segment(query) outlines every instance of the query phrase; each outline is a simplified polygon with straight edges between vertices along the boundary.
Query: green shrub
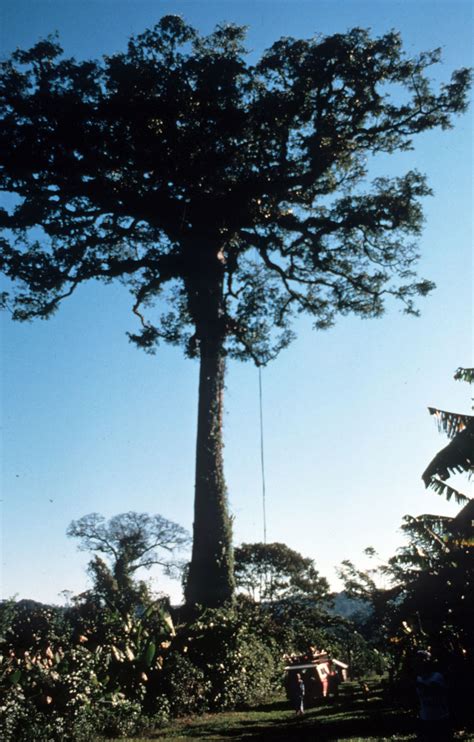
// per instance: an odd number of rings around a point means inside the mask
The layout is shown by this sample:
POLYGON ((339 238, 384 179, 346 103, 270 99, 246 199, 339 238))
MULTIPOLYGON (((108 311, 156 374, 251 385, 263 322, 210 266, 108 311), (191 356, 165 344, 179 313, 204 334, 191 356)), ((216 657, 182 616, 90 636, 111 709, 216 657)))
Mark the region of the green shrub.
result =
POLYGON ((196 713, 201 713, 209 709, 209 700, 210 684, 202 670, 192 663, 188 657, 180 651, 171 651, 166 658, 159 680, 160 698, 165 697, 169 702, 170 713, 173 717, 196 713))
POLYGON ((159 728, 166 725, 169 721, 171 716, 171 705, 169 699, 164 695, 155 696, 153 713, 147 715, 148 726, 152 729, 159 728))
POLYGON ((98 724, 101 734, 107 737, 124 737, 139 734, 146 726, 141 707, 139 703, 131 701, 117 694, 109 704, 99 707, 98 724))
POLYGON ((275 662, 271 652, 258 638, 250 636, 237 636, 235 642, 229 646, 223 645, 220 649, 219 656, 213 664, 208 666, 208 672, 212 687, 211 707, 215 709, 232 709, 238 707, 254 705, 266 701, 273 695, 275 690, 276 672, 275 662))
POLYGON ((4 742, 20 740, 46 740, 87 739, 83 732, 79 735, 79 726, 91 728, 91 735, 97 726, 90 721, 86 723, 83 711, 99 703, 102 696, 102 689, 97 679, 101 657, 81 647, 53 648, 49 645, 46 649, 33 651, 23 650, 10 650, 9 654, 0 657, 2 704, 0 711, 0 732, 4 742), (80 716, 82 721, 75 732, 80 716))
MULTIPOLYGON (((189 684, 188 675, 181 680, 179 676, 180 663, 184 660, 188 673, 199 671, 200 682, 199 689, 195 702, 202 709, 223 710, 254 704, 266 699, 273 694, 278 680, 278 649, 271 640, 265 641, 259 624, 249 612, 230 609, 217 609, 206 611, 196 620, 180 629, 164 665, 164 672, 171 675, 177 690, 184 696, 189 695, 191 689, 180 686, 189 684)), ((173 716, 178 710, 173 707, 173 716)))
MULTIPOLYGON (((97 739, 98 734, 125 736, 141 731, 145 722, 142 705, 148 676, 145 671, 156 664, 156 645, 144 627, 142 618, 130 621, 121 629, 125 637, 120 646, 108 643, 100 644, 84 624, 80 625, 83 634, 66 620, 61 610, 27 601, 16 604, 9 603, 0 606, 0 624, 3 630, 0 647, 0 692, 2 699, 0 710, 0 738, 5 742, 40 740, 84 742, 97 739)), ((161 724, 169 715, 169 709, 163 701, 156 705, 154 723, 161 724)))

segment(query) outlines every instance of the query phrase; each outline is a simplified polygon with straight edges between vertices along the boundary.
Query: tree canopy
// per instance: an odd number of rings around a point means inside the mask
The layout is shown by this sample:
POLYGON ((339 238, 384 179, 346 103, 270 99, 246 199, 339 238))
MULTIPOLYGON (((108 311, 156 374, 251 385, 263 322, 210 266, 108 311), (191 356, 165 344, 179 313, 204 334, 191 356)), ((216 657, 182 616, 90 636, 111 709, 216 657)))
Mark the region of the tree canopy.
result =
POLYGON ((160 515, 150 515, 145 513, 129 512, 114 516, 108 521, 99 513, 91 513, 71 522, 67 530, 67 535, 80 540, 79 549, 96 553, 88 568, 93 576, 95 591, 100 593, 110 602, 133 602, 138 594, 143 591, 143 585, 134 583, 134 574, 141 569, 149 570, 153 565, 161 565, 167 574, 173 574, 178 566, 174 553, 189 545, 190 541, 189 535, 184 528, 160 515), (98 553, 104 555, 107 561, 99 557, 98 553))
POLYGON ((319 574, 312 559, 303 557, 300 553, 281 543, 276 542, 268 544, 258 543, 246 544, 236 547, 234 551, 236 586, 247 593, 253 600, 268 601, 306 597, 316 601, 326 598, 329 592, 329 586, 327 580, 319 574))
POLYGON ((398 593, 397 601, 393 604, 390 620, 392 634, 402 647, 421 646, 431 646, 439 653, 444 654, 451 664, 457 664, 466 676, 472 672, 473 637, 472 632, 472 589, 474 574, 472 527, 473 503, 469 502, 464 508, 469 510, 469 529, 459 529, 455 518, 426 514, 415 517, 405 516, 402 528, 408 540, 408 544, 389 560, 387 572, 391 576, 398 593))
POLYGON ((412 270, 417 253, 409 236, 419 234, 422 221, 420 198, 430 193, 423 176, 413 171, 400 178, 376 178, 371 191, 362 187, 367 171, 367 155, 411 148, 413 136, 426 129, 450 126, 452 114, 465 110, 469 71, 459 69, 437 94, 430 86, 427 70, 441 59, 439 50, 408 59, 396 32, 374 39, 363 29, 307 40, 284 38, 276 42, 254 66, 246 62, 243 27, 223 25, 204 38, 177 16, 165 16, 155 27, 131 38, 127 50, 94 62, 64 58, 57 40, 51 37, 3 62, 0 101, 2 113, 0 189, 17 195, 15 208, 1 210, 0 225, 17 238, 3 241, 2 269, 22 287, 10 306, 16 319, 47 316, 86 280, 119 278, 130 288, 142 329, 130 337, 150 350, 159 339, 183 343, 190 354, 198 353, 203 311, 202 272, 214 271, 226 278, 219 312, 229 352, 240 357, 251 355, 261 363, 290 340, 288 321, 293 312, 309 311, 319 328, 330 325, 338 313, 381 314, 385 295, 394 294, 413 312, 413 295, 429 291, 431 283, 415 280, 412 270), (171 305, 159 318, 145 318, 145 309, 168 288, 171 305), (269 341, 274 329, 279 331, 278 339, 269 341))

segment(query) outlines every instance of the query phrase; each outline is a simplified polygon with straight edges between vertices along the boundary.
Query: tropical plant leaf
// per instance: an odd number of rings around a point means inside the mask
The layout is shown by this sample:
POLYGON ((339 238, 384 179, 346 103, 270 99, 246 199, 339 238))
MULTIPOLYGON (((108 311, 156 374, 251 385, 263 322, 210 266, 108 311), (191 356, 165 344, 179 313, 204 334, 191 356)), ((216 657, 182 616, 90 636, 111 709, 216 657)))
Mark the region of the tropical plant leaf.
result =
POLYGON ((12 673, 9 677, 9 682, 13 685, 17 684, 20 680, 21 676, 22 675, 21 670, 18 669, 12 673))
POLYGON ((474 383, 474 368, 467 368, 459 367, 456 372, 454 376, 454 380, 460 380, 465 381, 469 383, 474 383))
POLYGON ((454 436, 450 443, 437 454, 432 460, 421 476, 427 488, 433 477, 438 477, 442 480, 446 480, 453 473, 471 472, 474 466, 474 418, 470 417, 466 427, 454 436))
POLYGON ((440 432, 444 432, 449 438, 454 438, 459 433, 463 431, 474 419, 472 416, 450 412, 431 407, 428 407, 429 413, 436 417, 438 428, 440 432))
POLYGON ((144 661, 147 667, 150 667, 152 663, 156 653, 156 645, 154 641, 151 641, 148 645, 144 657, 144 661))
POLYGON ((445 497, 449 502, 453 497, 457 504, 465 504, 471 501, 471 498, 457 490, 441 480, 435 477, 434 477, 428 482, 427 486, 438 494, 445 497))

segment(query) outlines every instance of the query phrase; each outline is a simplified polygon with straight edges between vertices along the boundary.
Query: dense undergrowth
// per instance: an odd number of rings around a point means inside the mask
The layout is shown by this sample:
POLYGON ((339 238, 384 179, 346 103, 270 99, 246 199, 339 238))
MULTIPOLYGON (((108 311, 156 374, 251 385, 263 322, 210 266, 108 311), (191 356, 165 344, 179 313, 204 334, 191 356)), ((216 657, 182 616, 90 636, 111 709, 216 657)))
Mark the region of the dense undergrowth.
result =
POLYGON ((144 610, 113 610, 88 599, 67 609, 41 605, 30 601, 6 602, 0 606, 1 628, 0 687, 2 694, 0 736, 4 742, 52 741, 87 742, 98 737, 130 737, 151 728, 160 728, 172 719, 212 712, 247 708, 266 702, 283 688, 283 651, 305 648, 310 638, 341 656, 349 644, 362 669, 380 660, 357 633, 349 630, 343 621, 304 607, 281 605, 270 610, 243 599, 235 609, 208 610, 192 620, 182 621, 175 615, 176 629, 167 606, 162 602, 151 602, 144 610))

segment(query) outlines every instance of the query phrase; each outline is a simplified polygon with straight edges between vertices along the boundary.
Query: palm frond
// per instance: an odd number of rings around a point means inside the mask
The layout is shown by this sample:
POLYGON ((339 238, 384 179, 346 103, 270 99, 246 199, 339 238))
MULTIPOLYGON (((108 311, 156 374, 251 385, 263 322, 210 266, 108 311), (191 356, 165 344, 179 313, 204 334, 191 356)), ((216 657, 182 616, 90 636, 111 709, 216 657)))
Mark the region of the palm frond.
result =
POLYGON ((428 407, 429 413, 436 417, 438 428, 440 432, 444 432, 449 438, 454 438, 459 433, 463 431, 474 420, 473 416, 441 410, 437 408, 428 407))
POLYGON ((466 427, 454 436, 450 443, 437 454, 432 460, 421 476, 427 488, 433 477, 437 477, 443 480, 447 480, 452 473, 471 472, 474 466, 474 420, 471 416, 466 427))
POLYGON ((451 527, 456 531, 472 537, 474 533, 474 498, 470 498, 468 502, 455 517, 452 522, 451 527))
POLYGON ((460 380, 465 381, 469 383, 474 383, 474 368, 467 368, 459 367, 456 372, 454 376, 454 380, 460 380))
MULTIPOLYGON (((416 517, 408 515, 404 517, 405 524, 401 526, 403 531, 412 534, 416 534, 420 537, 427 537, 432 546, 435 544, 444 551, 449 550, 444 539, 447 528, 453 519, 451 517, 427 514, 424 514, 416 517)), ((401 553, 410 553, 413 558, 413 552, 402 551, 401 553)), ((416 558, 419 559, 421 555, 417 553, 416 558)), ((420 546, 419 542, 417 545, 420 546)))
POLYGON ((432 477, 429 481, 426 486, 433 490, 438 494, 446 497, 447 501, 450 501, 452 497, 457 504, 465 504, 472 501, 470 498, 436 477, 432 477))

